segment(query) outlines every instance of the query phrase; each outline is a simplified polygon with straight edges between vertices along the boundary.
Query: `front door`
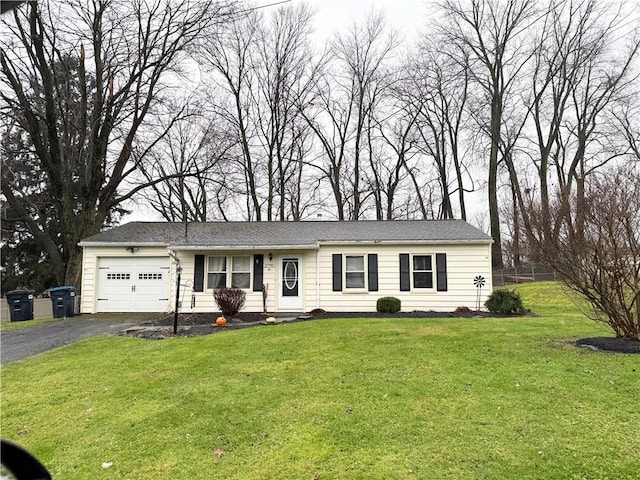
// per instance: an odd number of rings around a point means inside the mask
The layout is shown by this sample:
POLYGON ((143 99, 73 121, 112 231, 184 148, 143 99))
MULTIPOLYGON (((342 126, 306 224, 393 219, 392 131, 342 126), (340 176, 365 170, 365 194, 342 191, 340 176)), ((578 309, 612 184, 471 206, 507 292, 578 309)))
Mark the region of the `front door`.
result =
POLYGON ((280 281, 279 310, 292 310, 301 311, 303 307, 302 301, 301 268, 301 261, 300 257, 290 256, 283 256, 280 260, 280 281))

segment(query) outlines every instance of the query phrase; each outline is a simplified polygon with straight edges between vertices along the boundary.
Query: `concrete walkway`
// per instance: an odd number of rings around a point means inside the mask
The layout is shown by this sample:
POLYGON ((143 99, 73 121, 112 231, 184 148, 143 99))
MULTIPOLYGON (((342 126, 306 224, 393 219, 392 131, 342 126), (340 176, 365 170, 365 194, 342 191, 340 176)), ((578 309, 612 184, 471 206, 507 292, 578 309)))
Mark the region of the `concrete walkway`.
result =
POLYGON ((64 319, 60 319, 50 323, 28 327, 2 333, 0 337, 0 361, 2 365, 22 359, 76 342, 80 340, 106 334, 114 334, 140 323, 135 320, 109 320, 78 316, 64 319))

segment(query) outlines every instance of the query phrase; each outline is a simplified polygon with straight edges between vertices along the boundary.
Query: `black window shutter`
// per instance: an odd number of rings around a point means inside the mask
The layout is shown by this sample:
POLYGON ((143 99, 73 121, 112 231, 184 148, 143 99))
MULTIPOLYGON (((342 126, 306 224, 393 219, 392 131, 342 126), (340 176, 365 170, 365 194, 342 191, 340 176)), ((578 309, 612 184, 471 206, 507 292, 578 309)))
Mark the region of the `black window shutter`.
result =
POLYGON ((332 277, 333 291, 342 291, 342 254, 332 254, 332 277))
POLYGON ((204 292, 204 271, 205 255, 194 255, 194 283, 193 292, 204 292))
POLYGON ((254 257, 253 283, 253 291, 255 292, 262 291, 263 285, 263 276, 264 254, 255 254, 254 257))
POLYGON ((400 291, 410 291, 410 281, 409 258, 409 254, 399 254, 400 264, 400 291))
POLYGON ((368 291, 378 291, 378 254, 368 254, 368 291))
POLYGON ((445 253, 436 253, 436 262, 437 284, 437 291, 447 291, 448 287, 447 282, 447 262, 445 253))

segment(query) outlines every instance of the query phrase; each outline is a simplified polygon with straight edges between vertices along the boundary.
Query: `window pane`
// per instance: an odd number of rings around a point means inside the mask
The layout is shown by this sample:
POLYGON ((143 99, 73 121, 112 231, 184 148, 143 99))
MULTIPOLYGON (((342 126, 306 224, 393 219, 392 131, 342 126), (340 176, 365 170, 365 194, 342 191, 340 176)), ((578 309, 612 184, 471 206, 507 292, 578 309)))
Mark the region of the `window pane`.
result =
POLYGON ((413 288, 433 288, 433 279, 432 272, 413 272, 413 288))
POLYGON ((346 272, 346 288, 365 288, 365 280, 364 282, 365 277, 364 273, 360 273, 346 272))
POLYGON ((423 255, 419 256, 415 255, 417 256, 413 256, 413 270, 419 270, 423 271, 432 270, 432 257, 429 255, 423 255))
POLYGON ((226 272, 226 257, 222 256, 210 256, 209 261, 208 272, 226 272))
POLYGON ((250 256, 233 256, 232 259, 232 272, 250 272, 251 260, 250 256))
POLYGON ((208 260, 207 289, 213 289, 226 287, 226 256, 210 256, 208 260))
POLYGON ((346 256, 346 270, 347 272, 351 271, 364 272, 364 256, 346 256))
POLYGON ((222 288, 226 287, 226 273, 209 273, 207 279, 207 288, 210 289, 222 288))
POLYGON ((232 288, 238 288, 245 289, 250 287, 250 273, 232 273, 232 288))

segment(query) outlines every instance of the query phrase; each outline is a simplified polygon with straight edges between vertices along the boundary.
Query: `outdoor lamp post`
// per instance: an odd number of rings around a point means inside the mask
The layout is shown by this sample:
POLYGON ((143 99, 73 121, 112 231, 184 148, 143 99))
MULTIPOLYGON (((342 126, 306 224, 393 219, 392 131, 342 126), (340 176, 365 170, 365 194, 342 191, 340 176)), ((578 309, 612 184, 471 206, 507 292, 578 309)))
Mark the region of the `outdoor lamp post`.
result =
POLYGON ((175 336, 177 334, 178 316, 179 301, 180 287, 182 267, 178 264, 176 268, 177 277, 176 286, 176 296, 175 300, 174 319, 173 332, 175 336))

